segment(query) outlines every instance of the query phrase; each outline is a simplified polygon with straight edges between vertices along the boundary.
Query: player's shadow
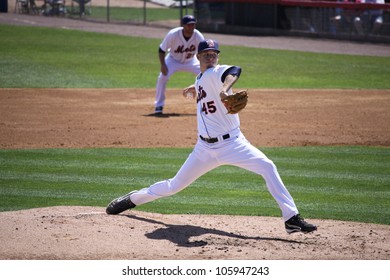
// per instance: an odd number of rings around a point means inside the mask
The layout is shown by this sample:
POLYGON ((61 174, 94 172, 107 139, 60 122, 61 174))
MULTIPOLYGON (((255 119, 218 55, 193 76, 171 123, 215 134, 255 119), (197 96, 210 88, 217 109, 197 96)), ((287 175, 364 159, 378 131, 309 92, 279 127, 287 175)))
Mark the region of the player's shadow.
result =
POLYGON ((204 227, 189 225, 178 225, 168 224, 148 218, 139 217, 134 215, 128 215, 129 218, 139 220, 141 221, 164 226, 153 231, 145 234, 146 237, 150 239, 161 240, 167 240, 181 247, 199 247, 207 245, 207 241, 202 240, 200 241, 190 241, 191 237, 199 236, 207 234, 210 234, 243 240, 256 240, 275 241, 289 243, 303 243, 298 241, 279 238, 248 236, 227 232, 222 230, 214 229, 204 227))
POLYGON ((196 114, 190 114, 186 113, 188 114, 174 113, 168 113, 160 114, 150 113, 152 114, 142 115, 145 117, 149 117, 162 118, 179 117, 192 116, 196 116, 196 114))

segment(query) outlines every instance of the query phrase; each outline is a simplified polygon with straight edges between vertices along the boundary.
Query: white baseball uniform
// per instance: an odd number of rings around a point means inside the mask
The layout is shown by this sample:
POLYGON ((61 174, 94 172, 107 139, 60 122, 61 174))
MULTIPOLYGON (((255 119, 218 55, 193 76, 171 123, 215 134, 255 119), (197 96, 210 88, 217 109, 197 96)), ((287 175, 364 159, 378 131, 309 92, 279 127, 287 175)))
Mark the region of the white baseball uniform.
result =
POLYGON ((167 82, 174 73, 180 71, 194 73, 196 76, 200 71, 199 61, 196 57, 197 49, 200 42, 205 38, 196 28, 191 36, 187 41, 183 35, 183 27, 178 27, 169 31, 160 45, 161 50, 168 53, 165 58, 165 60, 168 70, 167 76, 160 73, 157 80, 156 91, 155 107, 165 106, 165 94, 167 82))
POLYGON ((278 204, 282 212, 283 219, 286 221, 298 213, 298 211, 293 199, 284 185, 273 162, 263 153, 248 142, 240 130, 240 122, 238 114, 227 114, 227 111, 221 100, 219 95, 223 86, 222 75, 232 67, 225 65, 217 65, 199 74, 196 79, 195 86, 197 94, 197 117, 199 137, 194 149, 178 172, 173 178, 155 183, 147 188, 142 189, 130 195, 131 201, 136 205, 140 205, 164 197, 172 195, 182 190, 188 186, 198 178, 209 171, 222 165, 230 165, 237 166, 261 175, 265 180, 268 189, 278 204))

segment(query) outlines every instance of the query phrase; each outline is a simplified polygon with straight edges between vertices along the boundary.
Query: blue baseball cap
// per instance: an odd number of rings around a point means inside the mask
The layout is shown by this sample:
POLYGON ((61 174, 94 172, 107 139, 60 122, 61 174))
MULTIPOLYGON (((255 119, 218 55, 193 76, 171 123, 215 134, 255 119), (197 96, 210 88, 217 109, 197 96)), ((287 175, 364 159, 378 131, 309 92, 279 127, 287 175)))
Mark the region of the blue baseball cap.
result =
POLYGON ((207 50, 212 50, 218 53, 220 53, 219 46, 218 42, 214 40, 208 39, 200 42, 198 46, 198 53, 200 53, 207 50))
POLYGON ((194 23, 196 23, 196 20, 194 16, 190 15, 186 15, 182 18, 181 23, 182 21, 182 25, 194 23))

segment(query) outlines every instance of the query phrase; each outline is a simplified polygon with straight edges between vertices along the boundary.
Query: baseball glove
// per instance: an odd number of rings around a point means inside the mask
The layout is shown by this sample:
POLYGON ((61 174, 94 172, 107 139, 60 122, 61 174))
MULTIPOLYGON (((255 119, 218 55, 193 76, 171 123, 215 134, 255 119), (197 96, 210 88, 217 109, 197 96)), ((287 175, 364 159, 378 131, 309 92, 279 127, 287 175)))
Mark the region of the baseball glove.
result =
POLYGON ((228 112, 228 114, 235 114, 239 112, 246 107, 248 100, 248 95, 247 90, 242 90, 230 95, 225 97, 221 99, 221 100, 225 106, 228 112))

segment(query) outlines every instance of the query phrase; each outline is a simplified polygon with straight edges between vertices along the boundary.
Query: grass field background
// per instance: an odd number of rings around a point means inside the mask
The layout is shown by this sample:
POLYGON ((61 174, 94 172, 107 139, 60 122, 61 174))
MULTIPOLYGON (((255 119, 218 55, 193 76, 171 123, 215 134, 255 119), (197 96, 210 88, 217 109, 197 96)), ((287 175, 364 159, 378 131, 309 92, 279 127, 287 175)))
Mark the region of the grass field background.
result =
MULTIPOLYGON (((84 205, 105 206, 111 199, 134 189, 139 189, 161 180, 174 176, 192 149, 116 149, 105 149, 68 149, 0 150, 0 196, 2 203, 0 211, 59 205, 84 205)), ((308 217, 346 220, 390 224, 389 190, 390 150, 385 148, 349 147, 291 147, 287 148, 261 148, 276 164, 282 177, 303 213, 308 217)), ((264 180, 259 176, 235 167, 223 166, 206 174, 185 190, 171 197, 158 200, 136 208, 140 210, 165 213, 220 214, 280 216, 280 211, 266 188, 264 180)))
MULTIPOLYGON (((146 187, 152 183, 175 175, 191 149, 72 149, 0 150, 0 211, 6 211, 58 205, 81 205, 104 206, 113 198, 131 190, 146 187)), ((1 42, 0 47, 0 88, 153 88, 159 71, 157 55, 158 40, 46 28, 0 25, 1 42)), ((261 148, 277 165, 283 179, 305 217, 335 219, 390 224, 390 151, 388 147, 347 147, 293 147, 261 148)), ((282 51, 240 47, 221 46, 221 63, 241 65, 243 69, 243 75, 239 82, 241 88, 329 88, 390 89, 390 58, 312 53, 293 51, 282 51)), ((141 206, 140 210, 164 213, 179 213, 257 215, 281 216, 275 202, 269 194, 261 177, 233 167, 221 167, 204 176, 181 193, 141 206)), ((183 87, 194 81, 192 75, 179 73, 171 79, 169 86, 173 88, 183 87)))
MULTIPOLYGON (((1 42, 0 47, 0 87, 7 88, 154 88, 160 68, 157 53, 158 46, 161 40, 68 30, 49 28, 0 25, 1 42)), ((220 64, 234 64, 242 67, 243 74, 239 82, 241 88, 319 88, 390 89, 390 58, 349 55, 311 53, 307 52, 263 49, 221 45, 220 64)), ((169 81, 169 88, 183 88, 194 81, 193 75, 188 73, 178 73, 169 81)))

